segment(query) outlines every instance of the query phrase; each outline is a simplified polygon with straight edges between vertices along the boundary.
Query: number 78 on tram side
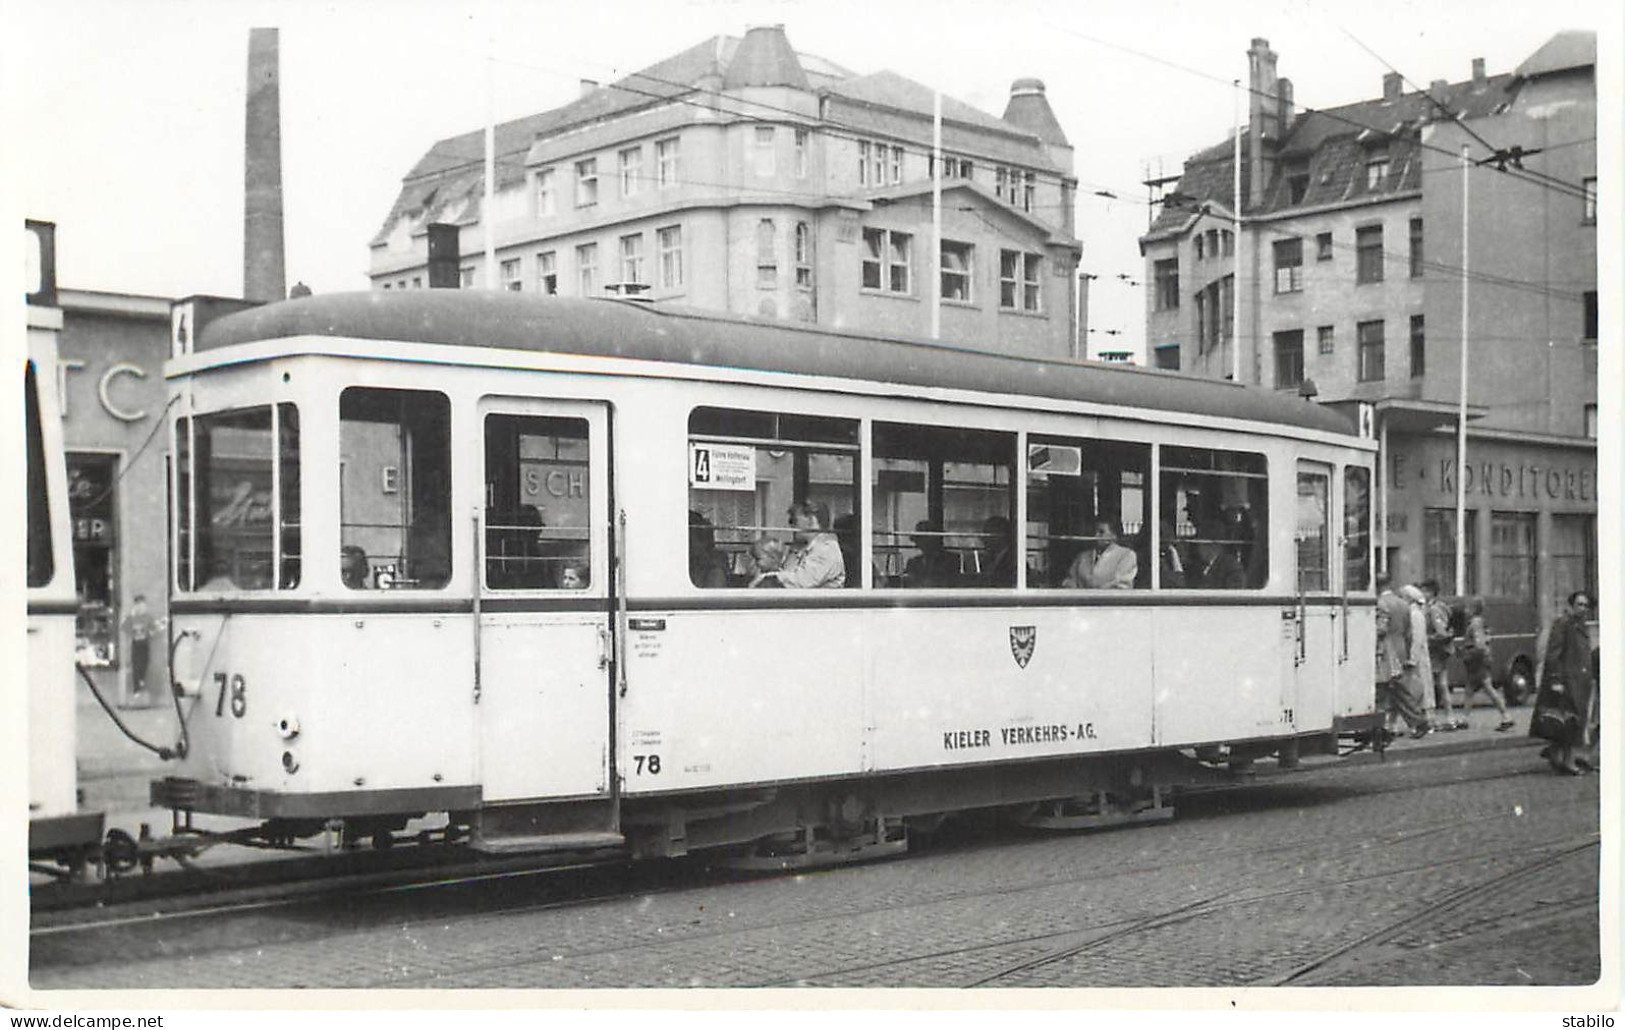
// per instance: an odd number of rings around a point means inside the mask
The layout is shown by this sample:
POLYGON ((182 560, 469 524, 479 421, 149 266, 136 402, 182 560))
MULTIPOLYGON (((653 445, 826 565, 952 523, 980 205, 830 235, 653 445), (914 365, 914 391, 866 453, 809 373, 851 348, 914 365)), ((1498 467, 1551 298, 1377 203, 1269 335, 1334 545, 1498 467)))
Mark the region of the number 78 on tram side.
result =
POLYGON ((348 837, 382 840, 424 815, 488 850, 614 847, 639 855, 902 835, 960 809, 999 808, 1018 817, 1097 817, 1166 809, 1164 790, 1211 775, 1215 762, 1336 750, 1339 739, 1376 733, 1371 497, 1375 447, 1338 414, 1292 395, 1142 369, 1033 359, 612 300, 576 300, 449 291, 310 297, 235 313, 198 328, 185 301, 170 367, 172 632, 193 748, 181 773, 153 784, 153 800, 181 810, 264 819, 268 838, 300 836, 342 819, 348 837))

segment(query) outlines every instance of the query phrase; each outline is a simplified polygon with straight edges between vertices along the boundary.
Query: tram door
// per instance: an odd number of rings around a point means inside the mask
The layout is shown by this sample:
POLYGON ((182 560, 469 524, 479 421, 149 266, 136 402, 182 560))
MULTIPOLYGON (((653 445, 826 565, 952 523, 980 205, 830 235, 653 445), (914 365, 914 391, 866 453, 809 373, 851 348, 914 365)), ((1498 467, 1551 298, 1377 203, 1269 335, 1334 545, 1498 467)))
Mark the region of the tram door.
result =
POLYGON ((1296 604, 1287 656, 1291 669, 1284 681, 1283 707, 1293 711, 1292 722, 1301 728, 1329 724, 1335 691, 1335 665, 1336 621, 1342 615, 1333 584, 1332 467, 1317 462, 1299 461, 1297 470, 1295 526, 1296 604))
POLYGON ((535 798, 608 796, 610 779, 609 461, 607 405, 586 402, 493 398, 482 403, 480 415, 484 449, 484 500, 476 530, 480 541, 477 668, 479 759, 483 796, 486 803, 535 798))

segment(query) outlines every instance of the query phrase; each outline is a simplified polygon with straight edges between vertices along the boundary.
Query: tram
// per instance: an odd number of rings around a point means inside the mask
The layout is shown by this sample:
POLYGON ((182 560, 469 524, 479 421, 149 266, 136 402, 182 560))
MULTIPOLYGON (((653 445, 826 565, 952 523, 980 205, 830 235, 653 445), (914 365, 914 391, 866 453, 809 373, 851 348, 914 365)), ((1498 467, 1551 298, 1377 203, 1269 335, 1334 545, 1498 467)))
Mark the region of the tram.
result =
POLYGON ((710 849, 776 867, 895 851, 952 812, 987 809, 1029 826, 1074 827, 1168 818, 1172 789, 1270 754, 1286 762, 1376 734, 1371 489, 1376 447, 1336 415, 1294 395, 1095 363, 1045 362, 879 336, 727 317, 624 299, 582 300, 446 290, 309 297, 239 312, 179 334, 170 366, 172 645, 192 743, 183 770, 152 784, 152 799, 188 823, 195 812, 260 819, 263 839, 282 842, 342 826, 345 841, 388 846, 419 816, 444 817, 443 835, 487 852, 614 849, 639 858, 710 849), (1079 573, 1113 548, 1120 581, 1098 589, 1079 573), (804 572, 821 555, 817 579, 785 574, 782 554, 804 572))
POLYGON ((62 427, 55 386, 59 308, 29 304, 26 353, 9 361, 13 384, 22 379, 26 489, 26 683, 29 766, 29 858, 32 866, 58 874, 80 875, 88 862, 100 862, 104 813, 80 810, 76 756, 75 614, 77 609, 62 427))

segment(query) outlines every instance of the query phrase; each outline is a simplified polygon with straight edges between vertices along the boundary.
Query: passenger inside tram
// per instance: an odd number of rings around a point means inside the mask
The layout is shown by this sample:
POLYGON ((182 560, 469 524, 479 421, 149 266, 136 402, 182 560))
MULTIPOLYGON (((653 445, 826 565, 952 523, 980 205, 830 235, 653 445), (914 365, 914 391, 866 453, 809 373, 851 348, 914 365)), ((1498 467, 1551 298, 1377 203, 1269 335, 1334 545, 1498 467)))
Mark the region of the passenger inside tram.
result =
POLYGON ((901 585, 906 588, 952 587, 960 574, 959 559, 945 548, 945 535, 940 524, 930 519, 917 521, 911 540, 920 553, 908 561, 903 573, 901 585))
POLYGON ((352 544, 341 547, 341 579, 344 586, 350 589, 368 589, 370 585, 368 581, 370 573, 368 557, 364 549, 357 545, 352 544))
POLYGON ((1000 515, 993 515, 984 520, 982 531, 984 552, 981 563, 987 585, 998 587, 1012 587, 1016 585, 1016 556, 1014 530, 1010 519, 1000 515))

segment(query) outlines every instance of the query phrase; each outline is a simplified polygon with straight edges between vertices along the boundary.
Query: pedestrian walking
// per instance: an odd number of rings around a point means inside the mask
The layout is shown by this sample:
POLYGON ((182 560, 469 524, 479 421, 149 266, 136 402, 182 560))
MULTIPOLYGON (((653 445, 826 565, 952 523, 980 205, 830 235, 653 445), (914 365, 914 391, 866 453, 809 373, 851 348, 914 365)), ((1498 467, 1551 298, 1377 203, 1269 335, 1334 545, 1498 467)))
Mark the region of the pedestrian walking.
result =
POLYGON ((1432 730, 1412 694, 1408 680, 1414 668, 1414 655, 1411 613, 1412 606, 1393 590, 1388 574, 1384 572, 1376 577, 1379 594, 1376 611, 1376 664, 1377 696, 1389 712, 1398 715, 1410 729, 1413 739, 1421 739, 1432 730))
POLYGON ((1420 584, 1425 599, 1426 639, 1431 670, 1431 686, 1436 708, 1443 709, 1443 715, 1437 724, 1440 729, 1453 730, 1468 728, 1465 713, 1458 715, 1454 707, 1450 689, 1448 664, 1455 650, 1451 628, 1452 616, 1450 605, 1439 596, 1439 582, 1430 577, 1420 584))
POLYGON ((1409 636, 1410 660, 1406 677, 1407 687, 1412 698, 1433 729, 1441 728, 1436 720, 1431 698, 1433 679, 1431 659, 1427 643, 1427 623, 1425 598, 1420 588, 1412 583, 1399 588, 1398 595, 1407 606, 1406 614, 1409 636))
POLYGON ((1502 694, 1496 687, 1491 676, 1487 628, 1484 617, 1484 599, 1476 595, 1467 600, 1467 624, 1460 651, 1465 675, 1463 710, 1469 712, 1475 692, 1482 690, 1488 694, 1500 717, 1496 732, 1505 732, 1515 725, 1510 717, 1502 694))
POLYGON ((1580 590, 1569 594, 1566 612, 1554 622, 1549 632, 1542 679, 1530 725, 1530 735, 1549 740, 1549 745, 1542 753, 1556 773, 1575 776, 1596 766, 1595 760, 1589 749, 1589 724, 1595 696, 1589 628, 1587 623, 1592 605, 1590 593, 1580 590))

